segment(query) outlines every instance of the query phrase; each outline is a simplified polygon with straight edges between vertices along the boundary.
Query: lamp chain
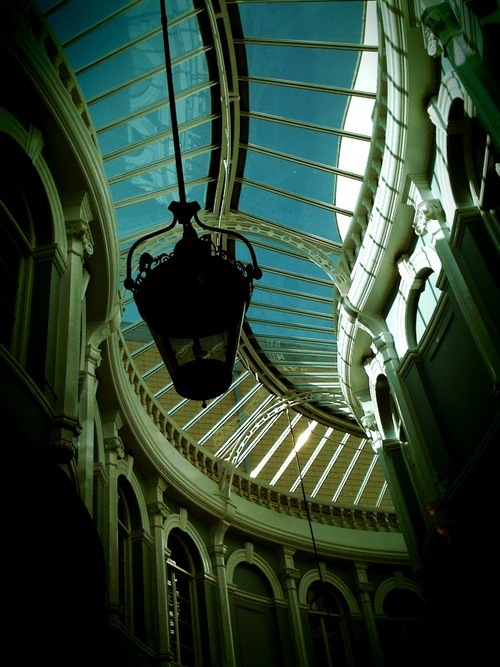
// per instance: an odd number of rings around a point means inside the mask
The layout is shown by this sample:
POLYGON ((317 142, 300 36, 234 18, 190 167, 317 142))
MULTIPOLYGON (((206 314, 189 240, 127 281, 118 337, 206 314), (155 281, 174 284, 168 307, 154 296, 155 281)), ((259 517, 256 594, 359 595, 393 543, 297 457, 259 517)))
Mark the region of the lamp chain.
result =
POLYGON ((182 204, 186 204, 186 197, 181 154, 176 105, 175 100, 175 94, 173 82, 172 67, 169 41, 168 34, 168 25, 166 11, 165 0, 160 0, 161 4, 161 15, 165 60, 171 119, 174 149, 180 202, 182 204))

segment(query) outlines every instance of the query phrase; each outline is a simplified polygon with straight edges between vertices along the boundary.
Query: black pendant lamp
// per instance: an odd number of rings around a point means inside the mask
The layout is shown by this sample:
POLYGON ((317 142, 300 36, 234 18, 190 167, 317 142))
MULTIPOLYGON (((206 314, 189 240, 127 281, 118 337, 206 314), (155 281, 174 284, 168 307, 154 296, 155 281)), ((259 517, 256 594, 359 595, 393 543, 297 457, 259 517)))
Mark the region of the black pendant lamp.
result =
POLYGON ((258 266, 254 250, 249 241, 239 233, 203 224, 198 217, 199 203, 186 201, 168 35, 165 0, 160 0, 167 80, 171 114, 176 167, 180 201, 174 201, 168 207, 173 215, 173 221, 165 228, 142 237, 131 246, 127 258, 127 273, 124 287, 132 291, 139 313, 149 328, 178 394, 189 399, 202 401, 205 407, 207 399, 215 398, 228 390, 232 382, 233 369, 244 318, 253 292, 253 279, 261 279, 262 271, 258 266), (177 224, 183 225, 183 235, 171 252, 154 257, 144 252, 140 257, 136 278, 132 277, 132 257, 137 247, 147 240, 173 228, 177 224), (227 243, 231 238, 239 239, 249 248, 252 264, 245 264, 236 260, 227 243), (208 233, 199 237, 193 226, 193 221, 208 233))

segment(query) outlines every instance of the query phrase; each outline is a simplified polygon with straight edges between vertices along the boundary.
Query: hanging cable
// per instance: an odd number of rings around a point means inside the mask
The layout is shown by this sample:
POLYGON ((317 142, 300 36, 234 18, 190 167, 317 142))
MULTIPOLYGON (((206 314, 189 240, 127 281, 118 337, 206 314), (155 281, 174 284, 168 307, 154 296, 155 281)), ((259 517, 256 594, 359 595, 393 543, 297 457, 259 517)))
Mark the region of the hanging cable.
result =
POLYGON ((288 406, 286 410, 292 442, 292 444, 294 449, 299 478, 308 521, 316 566, 318 573, 320 590, 322 590, 324 596, 325 612, 327 617, 331 617, 330 600, 330 595, 326 586, 321 569, 312 523, 308 500, 307 499, 301 466, 295 439, 293 428, 291 421, 288 406))
POLYGON ((290 417, 289 409, 287 406, 286 412, 288 420, 290 432, 298 470, 298 474, 300 481, 304 503, 311 536, 316 565, 321 585, 324 585, 315 539, 312 525, 312 521, 308 502, 305 490, 305 488, 298 452, 296 445, 295 437, 290 417))

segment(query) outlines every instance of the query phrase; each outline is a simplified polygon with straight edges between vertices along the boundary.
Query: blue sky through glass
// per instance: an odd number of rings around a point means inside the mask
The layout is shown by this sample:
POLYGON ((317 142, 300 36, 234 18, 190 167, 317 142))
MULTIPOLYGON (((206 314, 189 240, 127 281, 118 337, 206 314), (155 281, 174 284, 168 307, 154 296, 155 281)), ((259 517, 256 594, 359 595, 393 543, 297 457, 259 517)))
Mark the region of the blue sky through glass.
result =
MULTIPOLYGON (((302 380, 294 375, 296 386, 314 386, 314 373, 323 387, 326 375, 334 385, 336 343, 331 309, 333 286, 329 274, 314 261, 313 247, 334 259, 354 209, 368 153, 376 82, 377 49, 365 53, 359 46, 365 41, 376 47, 374 2, 285 2, 236 2, 226 6, 236 37, 234 59, 240 70, 238 108, 241 145, 232 148, 238 167, 230 210, 254 224, 275 230, 275 234, 244 234, 254 243, 264 275, 256 284, 247 319, 254 336, 285 377, 301 367, 302 380), (235 14, 240 16, 242 33, 238 32, 235 14), (313 374, 303 370, 308 363, 314 366, 313 374), (362 94, 351 98, 351 88, 362 94), (344 136, 346 130, 362 137, 344 136), (358 175, 337 173, 339 168, 358 175)), ((164 59, 159 0, 72 0, 66 3, 38 0, 41 9, 55 8, 47 18, 77 76, 96 131, 113 202, 123 259, 129 246, 140 236, 170 224, 173 218, 167 206, 178 197, 164 59)), ((207 11, 196 12, 192 0, 167 0, 169 32, 187 199, 210 211, 214 204, 214 185, 222 169, 221 137, 232 129, 222 124, 221 98, 224 88, 207 11)), ((140 320, 130 294, 124 293, 124 325, 140 320)), ((238 246, 239 259, 246 258, 246 248, 238 246)))

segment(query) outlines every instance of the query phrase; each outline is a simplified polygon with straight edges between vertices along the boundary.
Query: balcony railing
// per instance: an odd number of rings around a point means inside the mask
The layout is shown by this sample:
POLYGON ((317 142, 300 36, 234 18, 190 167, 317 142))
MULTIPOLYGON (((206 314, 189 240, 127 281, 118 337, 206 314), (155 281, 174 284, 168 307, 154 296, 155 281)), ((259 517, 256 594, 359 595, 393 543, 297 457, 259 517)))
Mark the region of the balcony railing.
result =
MULTIPOLYGON (((380 510, 358 506, 345 506, 308 500, 307 504, 300 495, 282 492, 260 483, 246 475, 232 469, 229 474, 229 492, 272 511, 306 520, 310 517, 313 522, 350 529, 379 532, 401 532, 397 518, 394 512, 380 510)), ((221 487, 228 471, 228 464, 196 444, 182 432, 166 413, 147 387, 129 354, 126 344, 120 333, 119 341, 121 358, 129 382, 137 398, 155 425, 173 447, 194 467, 221 487)))

